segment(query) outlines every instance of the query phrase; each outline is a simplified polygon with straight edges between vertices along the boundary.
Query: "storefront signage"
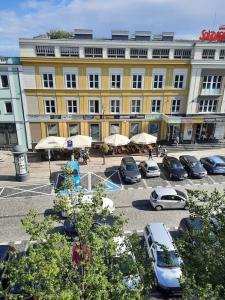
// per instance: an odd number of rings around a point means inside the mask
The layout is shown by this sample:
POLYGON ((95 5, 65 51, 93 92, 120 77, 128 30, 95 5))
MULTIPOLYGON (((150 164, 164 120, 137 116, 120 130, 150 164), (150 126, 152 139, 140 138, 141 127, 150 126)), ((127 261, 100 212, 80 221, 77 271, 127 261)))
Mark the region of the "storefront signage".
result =
POLYGON ((144 119, 145 117, 145 115, 132 115, 131 114, 130 119, 144 119))
POLYGON ((145 115, 145 119, 152 121, 151 120, 153 121, 156 120, 162 120, 163 118, 161 114, 147 114, 149 115, 145 115))
POLYGON ((190 124, 194 121, 190 118, 182 118, 181 121, 182 124, 190 124))
POLYGON ((28 121, 45 121, 50 119, 50 115, 28 115, 28 121))
POLYGON ((56 120, 60 120, 61 119, 61 115, 50 115, 50 119, 56 120))
POLYGON ((83 115, 63 115, 62 114, 61 119, 66 121, 67 120, 83 120, 83 115))
POLYGON ((214 32, 216 31, 206 30, 202 30, 201 35, 199 38, 200 41, 217 41, 224 42, 225 40, 225 25, 223 25, 219 27, 219 31, 214 32))

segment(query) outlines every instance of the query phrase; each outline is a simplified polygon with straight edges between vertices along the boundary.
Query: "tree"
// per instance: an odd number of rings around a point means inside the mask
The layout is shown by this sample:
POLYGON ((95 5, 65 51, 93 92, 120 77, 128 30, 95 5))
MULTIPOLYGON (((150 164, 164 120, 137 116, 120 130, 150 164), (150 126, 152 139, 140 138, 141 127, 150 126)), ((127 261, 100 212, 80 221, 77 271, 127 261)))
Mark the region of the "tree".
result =
MULTIPOLYGON (((144 265, 140 267, 140 272, 146 283, 145 290, 141 281, 136 281, 132 288, 128 287, 123 268, 124 264, 129 271, 129 277, 132 281, 138 273, 137 265, 130 261, 130 258, 127 252, 120 254, 118 260, 115 238, 123 235, 123 231, 124 219, 119 215, 110 216, 108 209, 102 209, 102 200, 105 196, 102 182, 96 188, 96 193, 94 194, 92 204, 82 202, 83 193, 76 195, 72 189, 71 171, 67 170, 65 176, 69 177, 66 184, 67 197, 63 196, 59 190, 58 199, 55 204, 52 215, 41 219, 35 211, 31 211, 28 215, 22 222, 23 227, 30 236, 31 241, 27 253, 21 257, 15 256, 7 265, 7 276, 10 282, 8 287, 2 294, 13 297, 12 290, 15 286, 19 286, 19 292, 23 300, 30 296, 34 296, 40 299, 63 299, 67 300, 78 299, 141 299, 142 295, 151 288, 151 262, 144 260, 143 264, 147 264, 146 272, 143 272, 144 265), (64 204, 68 209, 68 199, 70 197, 68 213, 68 218, 71 220, 77 219, 75 223, 77 236, 68 236, 55 230, 55 222, 62 222, 59 214, 60 210, 65 209, 64 204), (97 220, 99 226, 94 226, 97 220), (150 279, 147 283, 146 278, 150 279)), ((141 245, 135 245, 135 252, 142 252, 141 245)))
POLYGON ((178 250, 183 258, 184 262, 182 270, 182 274, 181 283, 184 289, 184 299, 190 299, 193 295, 202 300, 207 299, 220 300, 225 298, 225 275, 224 271, 225 259, 225 216, 224 212, 225 204, 225 192, 221 193, 217 190, 214 190, 211 194, 206 191, 189 191, 189 200, 190 216, 194 218, 199 216, 201 226, 199 232, 194 232, 194 241, 191 243, 186 234, 181 235, 181 236, 177 243, 178 250))
POLYGON ((73 37, 73 33, 66 31, 58 29, 53 29, 48 32, 47 31, 47 35, 51 38, 49 39, 66 39, 71 38, 73 37))

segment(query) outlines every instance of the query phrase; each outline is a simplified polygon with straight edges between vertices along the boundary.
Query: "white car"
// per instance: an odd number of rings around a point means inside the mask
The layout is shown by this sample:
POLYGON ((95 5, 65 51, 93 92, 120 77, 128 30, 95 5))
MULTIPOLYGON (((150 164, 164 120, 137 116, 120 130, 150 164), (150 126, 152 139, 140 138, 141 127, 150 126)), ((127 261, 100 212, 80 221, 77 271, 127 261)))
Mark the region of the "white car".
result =
POLYGON ((155 161, 151 160, 146 160, 148 161, 144 161, 140 162, 139 166, 143 172, 146 177, 159 177, 160 175, 160 170, 158 165, 155 161))
MULTIPOLYGON (((68 195, 67 202, 68 200, 69 209, 68 209, 65 211, 61 211, 61 216, 64 217, 68 217, 70 209, 71 207, 71 211, 74 204, 75 206, 78 202, 78 195, 77 194, 73 195, 71 196, 73 197, 69 197, 68 195)), ((101 200, 103 201, 102 206, 102 210, 107 208, 108 209, 110 214, 112 214, 115 210, 114 204, 112 200, 108 198, 105 197, 101 200)), ((83 195, 81 202, 84 204, 93 204, 93 195, 83 195)), ((80 208, 76 208, 77 212, 79 209, 80 208)), ((65 197, 64 194, 63 196, 65 197)))
MULTIPOLYGON (((127 256, 127 260, 130 261, 131 264, 133 264, 137 265, 136 260, 134 255, 131 251, 131 246, 129 241, 123 236, 121 237, 115 237, 114 240, 116 244, 116 254, 115 259, 119 260, 121 255, 126 254, 127 256)), ((129 269, 127 265, 123 264, 122 267, 122 271, 124 276, 123 278, 123 282, 127 288, 131 290, 137 288, 141 281, 141 279, 137 268, 137 273, 135 274, 130 274, 129 269)))

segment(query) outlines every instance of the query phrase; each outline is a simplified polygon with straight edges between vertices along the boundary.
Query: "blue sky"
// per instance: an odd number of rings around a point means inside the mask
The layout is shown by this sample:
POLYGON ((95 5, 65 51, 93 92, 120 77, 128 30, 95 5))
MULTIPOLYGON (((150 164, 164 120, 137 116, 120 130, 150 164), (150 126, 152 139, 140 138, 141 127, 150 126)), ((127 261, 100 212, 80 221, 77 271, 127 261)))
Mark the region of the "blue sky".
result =
POLYGON ((13 55, 19 55, 18 40, 19 37, 30 37, 47 32, 51 29, 57 28, 71 31, 75 28, 83 28, 94 29, 94 37, 110 37, 111 30, 121 29, 128 30, 132 33, 137 30, 148 30, 155 34, 165 31, 174 31, 177 38, 198 38, 202 29, 212 29, 217 30, 219 25, 225 25, 225 7, 224 0, 122 0, 23 0, 0 0, 0 55, 8 56, 13 55))

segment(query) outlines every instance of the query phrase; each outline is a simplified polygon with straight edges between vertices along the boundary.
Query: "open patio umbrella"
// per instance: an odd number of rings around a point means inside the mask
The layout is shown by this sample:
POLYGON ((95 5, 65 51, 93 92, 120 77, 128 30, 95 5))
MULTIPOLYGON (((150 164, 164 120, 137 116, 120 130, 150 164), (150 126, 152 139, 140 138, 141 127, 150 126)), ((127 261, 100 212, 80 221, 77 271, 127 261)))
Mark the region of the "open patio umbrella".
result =
POLYGON ((135 135, 131 138, 131 142, 132 142, 136 144, 143 144, 141 145, 156 143, 157 139, 158 138, 154 136, 143 132, 144 133, 142 133, 135 135))
POLYGON ((127 145, 130 141, 128 137, 118 134, 114 134, 109 136, 104 139, 105 144, 113 146, 118 146, 127 145))
POLYGON ((66 139, 67 138, 54 136, 50 136, 42 139, 41 139, 35 147, 36 150, 45 149, 62 149, 66 139))
POLYGON ((73 148, 82 148, 89 147, 90 149, 92 142, 92 137, 83 135, 77 135, 70 137, 65 140, 64 144, 64 148, 67 148, 67 141, 69 140, 73 142, 73 148))

